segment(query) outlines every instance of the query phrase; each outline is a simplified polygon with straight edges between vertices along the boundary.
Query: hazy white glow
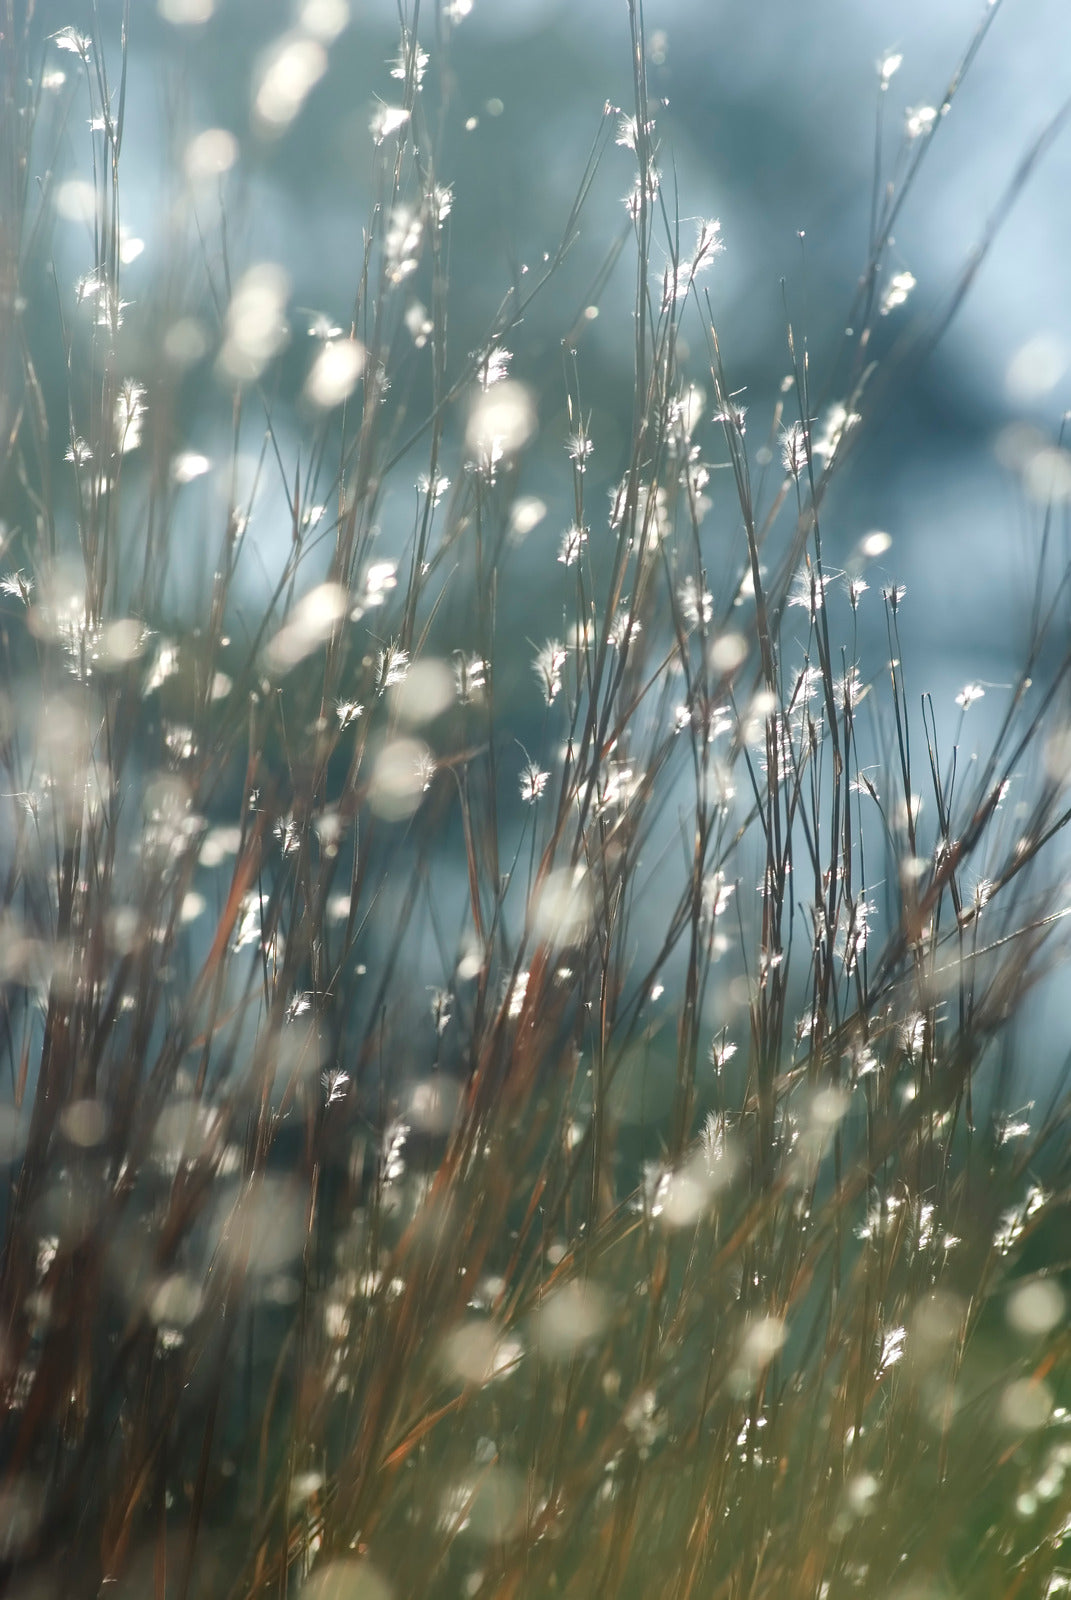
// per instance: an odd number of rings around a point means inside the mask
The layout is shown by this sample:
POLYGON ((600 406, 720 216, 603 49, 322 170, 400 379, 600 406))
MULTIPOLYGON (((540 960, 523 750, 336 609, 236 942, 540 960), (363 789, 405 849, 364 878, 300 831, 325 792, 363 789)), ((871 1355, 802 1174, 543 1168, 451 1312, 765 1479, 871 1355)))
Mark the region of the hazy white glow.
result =
POLYGON ((323 409, 331 409, 346 400, 352 392, 364 368, 365 352, 363 345, 355 339, 338 338, 326 342, 317 355, 305 383, 305 394, 312 403, 323 409))
POLYGON ((324 643, 347 614, 349 599, 347 591, 340 585, 328 582, 316 587, 298 601, 286 622, 270 642, 265 653, 265 663, 269 671, 284 673, 324 643))
POLYGON ((326 71, 328 58, 325 48, 317 39, 295 33, 280 40, 263 66, 254 100, 254 115, 267 130, 281 131, 297 116, 310 92, 326 71))
POLYGON ((235 136, 227 129, 213 127, 204 130, 192 138, 186 146, 183 159, 184 169, 191 183, 220 176, 232 168, 238 158, 239 148, 235 136))
POLYGON ((224 376, 238 382, 254 382, 286 342, 288 330, 284 314, 290 281, 283 269, 274 263, 264 262, 251 267, 237 283, 227 314, 225 341, 219 357, 219 367, 224 376))

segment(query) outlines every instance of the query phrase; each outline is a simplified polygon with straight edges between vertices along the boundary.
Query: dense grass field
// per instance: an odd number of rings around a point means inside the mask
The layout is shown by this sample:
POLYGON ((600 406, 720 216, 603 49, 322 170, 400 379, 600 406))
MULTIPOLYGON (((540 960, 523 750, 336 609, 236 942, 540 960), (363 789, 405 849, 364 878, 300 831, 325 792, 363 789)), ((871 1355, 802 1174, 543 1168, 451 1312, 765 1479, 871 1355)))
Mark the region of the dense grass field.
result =
MULTIPOLYGON (((932 700, 928 663, 901 650, 905 594, 882 533, 862 531, 846 563, 823 556, 823 508, 903 370, 884 335, 914 286, 889 249, 893 228, 1000 4, 990 5, 943 95, 897 122, 894 55, 880 65, 873 217, 842 348, 819 352, 789 319, 780 389, 745 406, 712 309, 724 234, 715 218, 684 221, 648 80, 640 0, 621 7, 619 50, 632 64, 632 103, 597 117, 555 249, 502 283, 474 351, 452 338, 450 117, 467 3, 401 8, 398 48, 360 130, 371 198, 345 316, 297 304, 282 266, 248 253, 229 209, 247 152, 226 128, 190 128, 160 181, 167 247, 140 300, 125 287, 141 246, 124 221, 124 136, 138 7, 54 29, 53 8, 3 1, 0 253, 0 1048, 0 1592, 16 1598, 418 1600, 424 1597, 892 1600, 1054 1596, 1071 1589, 1071 1372, 1068 1359, 1069 1088, 1063 1061, 1025 1058, 1019 1044, 1038 987, 1064 968, 1071 735, 1067 451, 1059 432, 1032 456, 1035 586, 1007 608, 1023 620, 1017 680, 932 700), (608 444, 592 427, 584 344, 610 278, 633 286, 619 338, 633 357, 608 444), (557 289, 613 154, 625 151, 635 179, 585 302, 557 289), (553 370, 529 357, 534 307, 561 344, 553 370), (615 454, 611 497, 589 488, 602 449, 615 454)), ((248 95, 249 140, 281 139, 315 94, 348 8, 308 0, 260 58, 248 95)), ((197 0, 160 0, 176 35, 197 22, 197 0)))

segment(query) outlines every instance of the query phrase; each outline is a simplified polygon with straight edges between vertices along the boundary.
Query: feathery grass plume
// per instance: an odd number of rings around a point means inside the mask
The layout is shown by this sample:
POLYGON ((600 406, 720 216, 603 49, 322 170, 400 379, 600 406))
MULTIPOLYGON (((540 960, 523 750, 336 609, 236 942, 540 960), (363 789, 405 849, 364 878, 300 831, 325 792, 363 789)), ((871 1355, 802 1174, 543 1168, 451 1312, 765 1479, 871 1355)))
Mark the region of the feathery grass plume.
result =
MULTIPOLYGON (((371 201, 346 312, 303 311, 280 264, 242 252, 229 220, 249 150, 227 129, 189 129, 168 213, 170 270, 138 296, 127 287, 137 245, 124 226, 124 129, 135 17, 55 33, 5 0, 2 287, 5 693, 0 696, 4 1227, 0 1291, 0 1560, 5 1594, 391 1600, 407 1596, 804 1596, 1059 1593, 1071 1582, 1065 1229, 1069 1184, 1066 1081, 1024 1107, 1014 1066, 1015 1022, 1062 950, 1071 664, 1051 502, 1045 506, 1033 624, 1012 686, 970 684, 942 707, 899 644, 905 590, 866 583, 889 538, 868 534, 846 578, 823 554, 824 503, 883 392, 870 341, 915 283, 890 265, 893 226, 997 7, 991 6, 938 108, 913 110, 891 176, 878 159, 867 261, 829 393, 791 328, 791 374, 770 409, 744 407, 713 312, 723 230, 704 220, 689 256, 667 187, 639 0, 628 0, 634 103, 602 115, 556 248, 510 284, 472 351, 453 342, 449 231, 465 217, 444 134, 467 0, 401 11, 399 46, 361 130, 371 201), (526 319, 553 296, 606 163, 632 164, 624 221, 598 281, 632 263, 632 384, 612 428, 585 402, 582 316, 559 299, 564 374, 553 396, 533 386, 526 319), (564 534, 525 470, 555 405, 564 534), (77 284, 41 289, 54 216, 79 219, 77 284), (959 754, 982 692, 1001 703, 992 738, 967 765, 959 754), (886 670, 865 676, 857 629, 869 606, 887 631, 886 670), (270 521, 286 528, 276 571, 259 542, 270 521), (608 509, 593 485, 605 454, 617 483, 608 509), (542 540, 538 586, 523 563, 542 540)), ((308 0, 253 69, 251 136, 265 149, 316 101, 349 14, 343 0, 308 0)), ((211 21, 212 0, 160 0, 161 23, 181 32, 211 21)), ((1052 503, 1067 463, 1063 437, 1047 448, 1052 503)), ((882 102, 900 58, 880 65, 882 102)))

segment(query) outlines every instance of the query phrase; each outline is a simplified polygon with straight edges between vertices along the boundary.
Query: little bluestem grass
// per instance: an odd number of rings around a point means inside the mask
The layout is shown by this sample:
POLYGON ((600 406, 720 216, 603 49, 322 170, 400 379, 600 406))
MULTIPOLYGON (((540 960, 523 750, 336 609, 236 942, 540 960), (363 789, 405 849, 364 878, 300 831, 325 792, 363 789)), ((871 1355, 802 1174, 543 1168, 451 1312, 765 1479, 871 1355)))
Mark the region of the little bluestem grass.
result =
MULTIPOLYGON (((836 571, 822 545, 826 496, 902 367, 872 362, 874 331, 913 288, 889 250, 900 208, 999 6, 991 4, 940 105, 912 111, 891 173, 878 142, 870 236, 846 348, 820 363, 790 323, 781 392, 746 415, 716 307, 720 224, 681 222, 666 191, 639 1, 628 4, 633 104, 604 111, 556 244, 507 286, 473 352, 451 342, 451 181, 440 163, 466 4, 402 13, 399 46, 366 127, 370 206, 346 318, 295 307, 281 266, 242 258, 226 209, 241 142, 224 128, 191 130, 174 173, 168 260, 140 305, 124 288, 139 245, 124 229, 122 176, 132 13, 54 32, 5 0, 1 292, 4 541, 0 966, 5 1088, 0 1120, 6 1178, 0 1305, 0 1560, 10 1596, 659 1597, 1058 1595, 1071 1584, 1066 1274, 1069 1102, 1060 1068, 1023 1079, 1015 1039, 1038 984, 1061 962, 1069 722, 1064 444, 1034 457, 1054 486, 1038 525, 1037 580, 1016 681, 968 760, 980 684, 941 708, 898 638, 908 594, 882 571, 889 541, 868 533, 836 571), (632 371, 609 504, 593 488, 601 440, 585 391, 584 336, 607 282, 632 272, 632 371), (617 146, 635 167, 622 221, 582 310, 555 293, 617 146), (560 310, 561 376, 547 395, 525 378, 528 319, 560 310), (83 229, 77 286, 46 277, 56 214, 83 229), (265 505, 290 528, 276 571, 256 541, 265 505), (862 665, 868 611, 885 631, 880 671, 862 665), (540 452, 540 417, 563 418, 559 464, 540 452)), ((322 78, 347 8, 316 0, 257 62, 250 137, 282 138, 322 78)), ((970 284, 980 253, 954 288, 931 342, 970 284)), ((188 25, 197 6, 168 0, 161 13, 188 25)), ((898 61, 880 67, 881 120, 898 61)))

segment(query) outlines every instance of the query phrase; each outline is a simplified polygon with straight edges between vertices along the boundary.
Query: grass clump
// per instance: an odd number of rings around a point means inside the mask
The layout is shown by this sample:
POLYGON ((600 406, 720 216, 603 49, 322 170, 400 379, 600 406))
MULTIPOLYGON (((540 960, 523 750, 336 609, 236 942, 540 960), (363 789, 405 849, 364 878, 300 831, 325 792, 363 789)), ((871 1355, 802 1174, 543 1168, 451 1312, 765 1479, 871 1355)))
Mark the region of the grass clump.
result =
MULTIPOLYGON (((404 11, 398 57, 368 132, 370 204, 348 317, 312 316, 307 357, 288 344, 290 289, 278 265, 248 260, 206 201, 236 161, 234 136, 214 128, 188 143, 167 258, 143 306, 123 304, 133 245, 122 222, 127 16, 113 82, 101 19, 45 38, 7 2, 3 261, 5 516, 2 888, 4 1247, 0 1294, 0 1557, 11 1596, 668 1596, 1056 1594, 1069 1583, 1065 1481, 1071 1456, 1062 1242, 1068 1190, 1065 1082, 1038 1106, 1017 1107, 1016 1026, 1059 950, 1069 714, 1063 526, 1046 511, 1022 670, 975 761, 964 756, 974 685, 951 723, 924 694, 924 664, 901 659, 902 588, 866 584, 886 547, 871 534, 836 572, 823 552, 824 507, 886 380, 871 356, 875 328, 910 288, 889 266, 890 229, 988 22, 933 116, 919 120, 888 184, 881 170, 857 307, 825 394, 797 329, 788 329, 788 374, 754 448, 713 314, 720 226, 679 224, 662 184, 639 5, 629 4, 634 104, 602 119, 557 248, 511 283, 471 354, 451 341, 450 184, 438 168, 460 4, 439 9, 427 57, 404 11), (596 287, 631 269, 633 368, 609 508, 591 489, 599 440, 584 393, 583 313, 553 298, 614 140, 634 156, 635 184, 596 287), (39 281, 55 208, 86 225, 77 289, 39 281), (525 328, 550 305, 565 358, 552 398, 526 378, 525 328), (89 98, 91 176, 62 177, 62 151, 89 98), (538 415, 557 402, 567 427, 560 465, 540 452, 538 415), (867 607, 884 617, 883 667, 864 665, 867 607), (276 571, 261 540, 272 516, 288 530, 276 571)), ((317 6, 259 65, 251 115, 262 137, 282 135, 325 70, 334 7, 317 6)))

